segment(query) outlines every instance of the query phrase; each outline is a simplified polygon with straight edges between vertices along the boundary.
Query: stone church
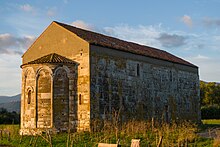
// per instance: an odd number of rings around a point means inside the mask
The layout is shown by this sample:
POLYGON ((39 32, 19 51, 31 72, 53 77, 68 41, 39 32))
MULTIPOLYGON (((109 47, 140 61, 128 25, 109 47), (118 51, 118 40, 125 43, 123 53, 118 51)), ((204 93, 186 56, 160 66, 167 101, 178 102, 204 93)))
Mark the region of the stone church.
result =
POLYGON ((54 130, 58 132, 69 129, 73 131, 88 130, 89 132, 93 120, 109 119, 111 113, 116 112, 120 113, 120 121, 125 121, 130 119, 147 120, 152 119, 167 122, 185 120, 200 121, 199 75, 198 74, 198 67, 182 59, 162 50, 125 41, 65 24, 57 22, 52 22, 48 27, 37 39, 22 56, 22 84, 21 107, 21 123, 20 134, 32 134, 32 131, 40 131, 46 128, 54 130))

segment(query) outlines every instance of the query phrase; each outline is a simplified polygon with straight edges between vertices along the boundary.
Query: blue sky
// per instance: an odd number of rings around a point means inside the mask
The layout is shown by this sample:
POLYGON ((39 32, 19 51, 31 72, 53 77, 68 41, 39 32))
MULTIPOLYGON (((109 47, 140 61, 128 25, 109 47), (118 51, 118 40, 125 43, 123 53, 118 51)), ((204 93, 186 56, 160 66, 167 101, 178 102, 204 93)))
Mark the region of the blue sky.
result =
POLYGON ((26 0, 15 0, 11 1, 5 0, 1 0, 0 3, 0 76, 0 95, 12 95, 20 93, 21 79, 21 55, 27 50, 30 45, 44 30, 50 23, 54 20, 112 36, 122 39, 135 42, 142 44, 151 46, 165 50, 190 62, 199 66, 200 80, 220 82, 220 14, 219 12, 220 4, 219 0, 156 0, 140 0, 136 1, 130 0, 111 0, 107 1, 99 0, 82 0, 78 1, 74 0, 38 0, 34 1, 26 0))

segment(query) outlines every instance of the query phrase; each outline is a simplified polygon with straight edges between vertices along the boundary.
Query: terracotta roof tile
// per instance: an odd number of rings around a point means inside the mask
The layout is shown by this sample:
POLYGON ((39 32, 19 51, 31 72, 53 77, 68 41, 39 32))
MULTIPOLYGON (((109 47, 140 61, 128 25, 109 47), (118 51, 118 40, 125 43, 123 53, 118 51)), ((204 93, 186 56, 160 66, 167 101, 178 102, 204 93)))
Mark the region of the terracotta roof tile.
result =
POLYGON ((121 40, 116 38, 104 35, 86 30, 81 29, 76 27, 65 24, 58 22, 54 22, 61 26, 75 34, 81 38, 85 40, 91 44, 101 46, 115 49, 132 53, 154 58, 164 60, 175 63, 177 63, 197 68, 198 67, 194 65, 189 62, 184 60, 169 53, 165 51, 157 49, 152 47, 141 45, 139 45, 139 44, 121 40))
POLYGON ((49 54, 39 58, 33 61, 31 61, 25 64, 21 65, 21 66, 29 64, 35 64, 50 63, 62 63, 71 64, 75 64, 77 63, 67 58, 62 56, 55 53, 51 53, 53 54, 49 54))

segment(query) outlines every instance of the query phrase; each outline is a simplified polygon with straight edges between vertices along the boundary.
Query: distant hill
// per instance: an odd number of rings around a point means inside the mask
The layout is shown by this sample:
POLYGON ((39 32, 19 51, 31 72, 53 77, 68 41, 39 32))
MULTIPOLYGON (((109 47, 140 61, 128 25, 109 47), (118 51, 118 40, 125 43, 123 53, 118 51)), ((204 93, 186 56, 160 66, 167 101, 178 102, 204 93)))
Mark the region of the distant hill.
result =
POLYGON ((17 94, 19 95, 11 96, 0 96, 0 108, 4 108, 8 110, 10 112, 15 111, 19 113, 20 113, 20 100, 21 94, 17 94))
POLYGON ((17 94, 19 95, 11 96, 0 96, 0 103, 6 103, 16 101, 20 101, 21 94, 17 94))
POLYGON ((0 103, 0 108, 4 108, 8 110, 7 111, 11 112, 14 111, 18 113, 20 113, 20 101, 16 101, 16 102, 0 103))

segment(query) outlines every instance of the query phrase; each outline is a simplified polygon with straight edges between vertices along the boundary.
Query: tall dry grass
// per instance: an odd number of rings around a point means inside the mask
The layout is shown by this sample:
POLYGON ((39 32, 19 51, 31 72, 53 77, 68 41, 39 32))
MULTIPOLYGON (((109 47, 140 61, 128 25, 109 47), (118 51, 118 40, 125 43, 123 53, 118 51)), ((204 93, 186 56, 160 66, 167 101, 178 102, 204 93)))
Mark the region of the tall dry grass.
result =
POLYGON ((133 120, 135 119, 125 122, 121 122, 121 118, 119 114, 115 113, 110 117, 112 119, 98 120, 94 120, 92 123, 92 129, 93 133, 98 133, 99 135, 99 139, 97 139, 98 142, 103 141, 101 142, 110 143, 116 143, 118 139, 123 146, 129 146, 130 144, 131 139, 141 139, 141 144, 146 146, 156 146, 160 145, 167 146, 180 146, 187 145, 194 142, 197 138, 196 132, 198 127, 194 124, 186 121, 182 121, 181 123, 164 123, 153 121, 133 120))
MULTIPOLYGON (((122 123, 119 117, 115 117, 118 119, 104 120, 94 120, 92 125, 95 125, 90 132, 72 132, 56 134, 53 135, 45 129, 46 133, 33 136, 25 136, 21 139, 22 136, 18 137, 12 137, 12 141, 5 140, 5 144, 25 146, 71 146, 97 146, 98 143, 115 143, 119 142, 122 146, 131 146, 131 139, 140 139, 140 145, 143 146, 199 146, 198 137, 196 134, 197 130, 197 126, 192 123, 184 121, 184 122, 178 124, 174 123, 169 124, 165 123, 158 123, 154 121, 150 121, 132 120, 122 123)), ((4 128, 11 129, 12 134, 18 134, 15 136, 18 136, 19 126, 13 127, 9 125, 5 125, 4 128)), ((218 146, 219 142, 219 138, 215 138, 213 145, 218 146)))
POLYGON ((219 147, 220 145, 220 130, 216 130, 216 137, 214 138, 213 145, 215 147, 219 147))

